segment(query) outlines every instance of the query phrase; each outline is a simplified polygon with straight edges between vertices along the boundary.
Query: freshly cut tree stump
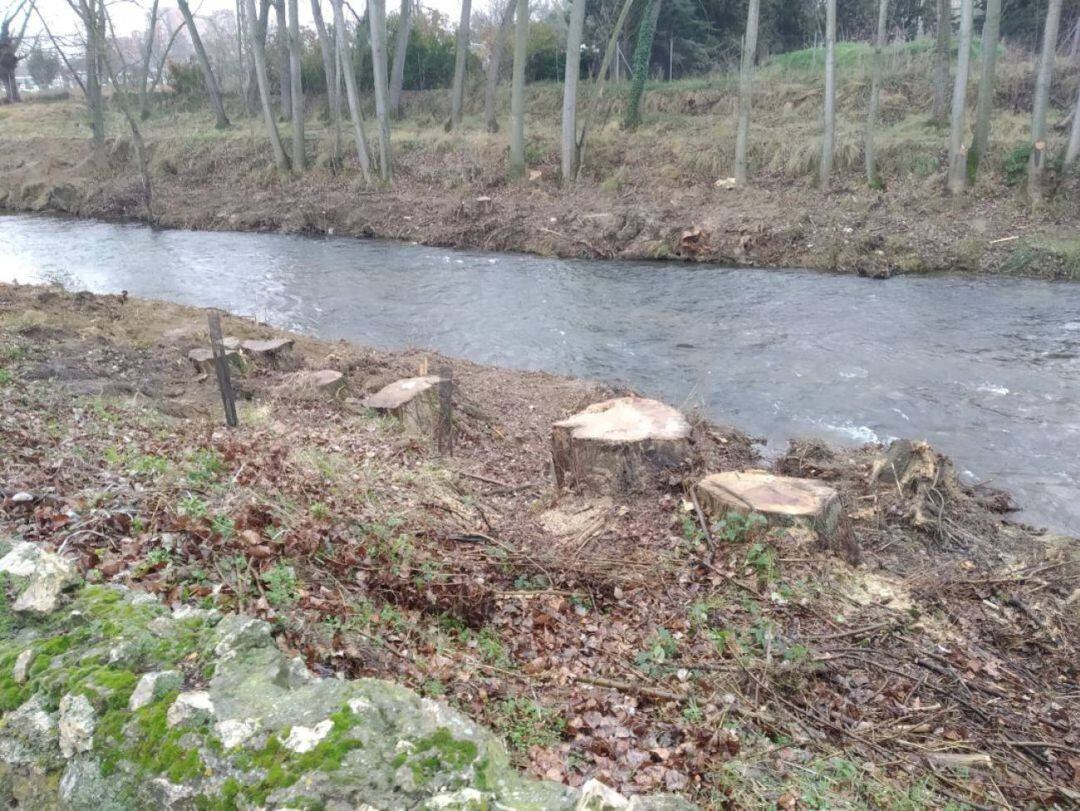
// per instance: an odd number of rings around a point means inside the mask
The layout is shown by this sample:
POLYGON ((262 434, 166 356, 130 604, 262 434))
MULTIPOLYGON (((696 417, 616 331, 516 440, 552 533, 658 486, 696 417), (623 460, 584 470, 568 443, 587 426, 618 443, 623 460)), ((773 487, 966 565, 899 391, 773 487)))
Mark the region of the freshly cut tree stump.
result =
POLYGON ((295 378, 296 386, 301 390, 314 390, 331 397, 336 396, 345 389, 346 383, 344 375, 338 371, 326 369, 326 370, 309 371, 298 373, 295 378))
POLYGON ((400 420, 408 431, 427 436, 434 436, 440 417, 439 385, 443 380, 437 376, 424 376, 398 380, 386 386, 363 401, 363 405, 384 414, 392 416, 400 420))
POLYGON ((696 493, 704 511, 715 517, 722 517, 731 512, 744 515, 756 513, 766 517, 771 524, 781 526, 803 526, 814 531, 825 545, 832 547, 840 531, 841 504, 836 490, 815 480, 773 475, 765 471, 750 471, 726 472, 710 475, 697 484, 696 493))
MULTIPOLYGON (((190 351, 187 357, 199 375, 215 376, 215 364, 212 350, 207 348, 197 348, 190 351)), ((243 360, 239 352, 233 349, 226 349, 225 356, 231 366, 238 370, 243 370, 243 360)))
POLYGON ((554 424, 552 432, 553 461, 558 488, 603 493, 622 494, 643 490, 659 473, 685 466, 690 458, 690 425, 679 411, 658 401, 637 397, 624 397, 593 404, 580 413, 554 424))
POLYGON ((240 349, 256 363, 278 367, 289 365, 292 359, 292 350, 294 343, 293 339, 280 338, 267 340, 246 340, 240 343, 240 349))

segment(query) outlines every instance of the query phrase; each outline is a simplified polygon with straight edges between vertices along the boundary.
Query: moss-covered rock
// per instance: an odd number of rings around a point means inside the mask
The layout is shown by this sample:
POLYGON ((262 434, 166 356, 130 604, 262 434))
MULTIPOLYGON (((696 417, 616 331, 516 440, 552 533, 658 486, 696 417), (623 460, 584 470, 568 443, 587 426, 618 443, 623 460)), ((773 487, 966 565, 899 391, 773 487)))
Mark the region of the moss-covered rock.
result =
POLYGON ((668 808, 688 807, 681 801, 628 802, 614 794, 602 800, 559 784, 524 780, 510 766, 503 745, 489 732, 443 704, 381 680, 320 679, 278 649, 265 622, 248 617, 187 610, 173 612, 144 595, 117 588, 93 585, 78 588, 63 607, 49 614, 15 614, 6 629, 0 629, 0 803, 28 808, 115 809, 158 808, 208 809, 255 808, 483 809, 668 808))

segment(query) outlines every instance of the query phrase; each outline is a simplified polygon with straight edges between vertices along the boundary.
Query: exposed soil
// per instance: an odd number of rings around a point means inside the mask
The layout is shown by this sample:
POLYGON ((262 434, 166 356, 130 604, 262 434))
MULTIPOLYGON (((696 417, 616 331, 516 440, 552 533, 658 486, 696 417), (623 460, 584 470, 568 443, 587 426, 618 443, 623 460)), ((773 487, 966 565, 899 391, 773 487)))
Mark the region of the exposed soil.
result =
MULTIPOLYGON (((1080 802, 1080 555, 1077 542, 1006 522, 1007 495, 961 486, 946 459, 919 445, 904 477, 875 477, 882 448, 837 449, 796 442, 776 464, 781 472, 823 479, 841 491, 846 543, 828 551, 807 532, 774 530, 730 518, 702 527, 686 497, 700 474, 762 465, 752 442, 740 432, 695 420, 693 465, 631 497, 589 499, 556 491, 550 469, 550 424, 616 392, 602 385, 536 373, 509 372, 415 351, 388 353, 298 336, 291 361, 239 373, 240 428, 223 428, 215 381, 197 377, 185 353, 207 343, 204 312, 175 305, 33 287, 0 286, 0 529, 76 556, 87 578, 120 582, 157 593, 164 600, 242 609, 273 621, 282 647, 301 652, 319 673, 381 676, 442 697, 503 733, 519 763, 533 774, 576 784, 595 776, 628 792, 678 790, 710 808, 781 808, 1074 807, 1080 802), (436 370, 454 368, 456 432, 453 456, 438 456, 427 437, 413 436, 363 408, 357 398, 399 377, 436 370), (330 368, 346 373, 348 392, 331 399, 297 385, 296 370, 330 368)), ((243 339, 282 335, 250 320, 224 317, 225 332, 243 339)))

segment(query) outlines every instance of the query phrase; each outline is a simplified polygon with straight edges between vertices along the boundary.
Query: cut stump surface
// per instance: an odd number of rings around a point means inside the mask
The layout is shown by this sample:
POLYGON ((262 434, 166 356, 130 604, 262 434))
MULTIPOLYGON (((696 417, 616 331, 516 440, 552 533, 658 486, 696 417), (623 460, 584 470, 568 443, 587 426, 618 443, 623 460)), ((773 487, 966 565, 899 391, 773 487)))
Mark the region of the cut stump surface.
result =
POLYGON ((836 490, 815 480, 774 475, 763 471, 741 471, 713 474, 700 481, 695 489, 704 510, 718 518, 732 511, 741 514, 757 513, 763 515, 775 526, 802 525, 815 531, 827 543, 831 543, 837 535, 840 520, 841 504, 836 490))
POLYGON ((684 466, 690 459, 690 425, 679 411, 658 401, 637 397, 624 397, 597 403, 581 412, 554 424, 552 434, 553 460, 557 482, 560 488, 615 494, 641 491, 660 473, 684 466))
POLYGON ((424 435, 434 435, 440 414, 439 385, 443 380, 437 376, 425 376, 402 379, 391 383, 363 401, 364 406, 401 420, 407 430, 424 435))

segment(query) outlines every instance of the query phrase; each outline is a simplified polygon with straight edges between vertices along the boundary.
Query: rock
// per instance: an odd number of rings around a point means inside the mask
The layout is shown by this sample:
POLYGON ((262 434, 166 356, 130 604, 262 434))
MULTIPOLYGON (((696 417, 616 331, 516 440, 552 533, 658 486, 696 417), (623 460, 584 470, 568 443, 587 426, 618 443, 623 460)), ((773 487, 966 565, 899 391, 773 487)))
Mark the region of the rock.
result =
POLYGON ((297 726, 293 727, 283 742, 284 747, 299 754, 308 752, 315 748, 329 733, 333 727, 333 721, 327 719, 320 722, 313 727, 297 726))
POLYGON ((133 712, 162 698, 169 693, 182 687, 184 679, 182 674, 175 670, 166 670, 147 673, 141 677, 130 697, 128 707, 133 712))
POLYGON ((294 343, 293 339, 280 338, 267 340, 246 340, 240 343, 240 349, 256 363, 282 367, 290 364, 294 343))
MULTIPOLYGON (((212 377, 216 375, 213 351, 208 348, 197 348, 189 351, 187 357, 198 374, 212 377)), ((225 356, 230 366, 237 371, 243 371, 243 359, 238 350, 226 349, 225 356)))
POLYGON ((28 581, 12 606, 13 611, 43 614, 47 614, 57 609, 63 592, 81 581, 74 564, 57 554, 45 551, 31 542, 21 542, 0 560, 0 572, 28 581))
POLYGON ((834 540, 838 531, 841 514, 841 504, 836 490, 815 480, 778 476, 762 471, 749 470, 737 472, 723 472, 706 477, 696 485, 696 492, 703 509, 712 516, 721 517, 730 512, 742 514, 757 513, 767 518, 772 524, 782 526, 799 525, 811 528, 828 544, 834 540))
POLYGON ((270 627, 266 622, 253 618, 240 615, 230 615, 221 621, 216 628, 217 636, 217 642, 214 649, 215 655, 220 659, 226 661, 244 650, 261 647, 272 641, 270 627))
POLYGON ((14 664, 12 672, 12 678, 16 683, 21 684, 26 683, 28 676, 29 669, 35 655, 33 649, 27 649, 18 655, 14 664))
POLYGON ((260 725, 257 719, 229 719, 217 723, 214 728, 216 734, 226 750, 241 747, 257 735, 260 730, 260 725))
POLYGON ((199 720, 212 719, 214 715, 214 706, 209 693, 205 691, 193 691, 180 694, 169 708, 166 715, 166 723, 169 728, 199 720))
POLYGON ((283 663, 275 680, 277 684, 288 689, 297 689, 313 682, 317 678, 309 671, 302 657, 295 657, 283 663))
POLYGON ((79 753, 90 751, 93 745, 93 736, 96 726, 96 714, 89 700, 83 695, 66 694, 61 699, 59 706, 59 744, 62 756, 70 758, 79 753))
POLYGON ((11 765, 41 766, 45 767, 59 765, 58 731, 56 718, 44 707, 42 695, 35 695, 0 721, 0 763, 11 765))
POLYGON ((335 397, 346 389, 346 383, 343 373, 333 370, 326 369, 324 370, 310 371, 298 373, 293 379, 294 388, 301 393, 308 392, 314 392, 324 396, 335 397))
POLYGON ((435 376, 425 376, 403 379, 391 383, 362 401, 363 405, 383 414, 399 419, 407 431, 424 436, 434 436, 440 416, 439 386, 442 378, 435 376))
POLYGON ((644 490, 660 473, 686 466, 690 458, 690 425, 679 411, 658 401, 635 397, 625 397, 593 404, 578 414, 554 424, 552 434, 553 459, 557 483, 560 488, 617 494, 644 490))

